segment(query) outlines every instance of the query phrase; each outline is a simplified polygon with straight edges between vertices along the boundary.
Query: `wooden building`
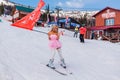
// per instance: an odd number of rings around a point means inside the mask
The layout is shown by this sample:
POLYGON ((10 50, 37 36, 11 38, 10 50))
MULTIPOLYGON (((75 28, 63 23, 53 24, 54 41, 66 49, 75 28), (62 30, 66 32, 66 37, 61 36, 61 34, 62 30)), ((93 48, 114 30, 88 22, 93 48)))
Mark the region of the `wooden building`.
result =
POLYGON ((17 19, 18 20, 25 16, 29 13, 30 13, 35 9, 33 8, 32 8, 28 6, 28 7, 21 5, 16 5, 15 8, 16 8, 14 12, 13 19, 12 19, 14 23, 17 19))
POLYGON ((113 8, 109 7, 107 7, 105 8, 97 13, 98 14, 96 14, 92 17, 95 17, 95 26, 88 29, 89 31, 90 29, 91 35, 94 34, 96 39, 109 40, 111 42, 119 42, 120 40, 120 10, 118 9, 113 8))

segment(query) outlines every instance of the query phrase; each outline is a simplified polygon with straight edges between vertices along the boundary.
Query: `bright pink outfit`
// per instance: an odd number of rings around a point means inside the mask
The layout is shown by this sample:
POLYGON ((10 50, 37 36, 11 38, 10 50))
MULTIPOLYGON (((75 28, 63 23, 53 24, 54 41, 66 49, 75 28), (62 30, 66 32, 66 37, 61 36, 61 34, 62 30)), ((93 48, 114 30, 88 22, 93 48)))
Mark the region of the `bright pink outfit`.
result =
POLYGON ((53 49, 56 49, 61 47, 61 44, 59 40, 57 40, 57 35, 50 35, 50 38, 49 47, 53 49))

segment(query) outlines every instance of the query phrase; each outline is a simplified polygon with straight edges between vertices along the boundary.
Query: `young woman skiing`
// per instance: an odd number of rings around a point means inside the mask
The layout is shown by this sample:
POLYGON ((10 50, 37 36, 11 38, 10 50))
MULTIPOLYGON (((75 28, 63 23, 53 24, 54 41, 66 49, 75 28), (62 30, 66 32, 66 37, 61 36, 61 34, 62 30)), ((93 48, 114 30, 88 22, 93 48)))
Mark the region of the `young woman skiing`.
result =
POLYGON ((60 65, 65 68, 66 68, 66 63, 65 65, 64 59, 61 53, 61 44, 59 40, 60 36, 60 34, 58 32, 58 26, 53 26, 51 30, 51 31, 48 32, 49 46, 50 47, 52 52, 52 56, 51 59, 50 59, 48 64, 46 65, 49 67, 53 69, 55 69, 55 67, 53 63, 54 62, 54 58, 56 53, 57 52, 60 58, 61 64, 60 65))

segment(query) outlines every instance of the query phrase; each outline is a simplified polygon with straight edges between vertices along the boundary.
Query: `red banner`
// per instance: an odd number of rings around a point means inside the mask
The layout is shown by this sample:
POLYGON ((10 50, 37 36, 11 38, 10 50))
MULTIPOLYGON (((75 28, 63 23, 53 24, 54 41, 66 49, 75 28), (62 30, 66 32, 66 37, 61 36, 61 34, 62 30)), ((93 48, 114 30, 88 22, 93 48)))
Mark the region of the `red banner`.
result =
POLYGON ((36 9, 35 10, 24 17, 11 25, 14 26, 27 29, 32 30, 35 24, 35 23, 39 18, 41 14, 40 9, 41 11, 41 9, 44 5, 45 4, 43 0, 40 0, 40 1, 36 9))

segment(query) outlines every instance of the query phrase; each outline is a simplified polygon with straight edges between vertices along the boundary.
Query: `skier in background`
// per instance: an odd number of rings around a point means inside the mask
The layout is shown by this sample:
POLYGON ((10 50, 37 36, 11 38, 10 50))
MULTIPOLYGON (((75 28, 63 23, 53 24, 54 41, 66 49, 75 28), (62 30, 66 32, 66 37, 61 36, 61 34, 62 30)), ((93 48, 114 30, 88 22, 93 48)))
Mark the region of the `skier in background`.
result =
POLYGON ((74 30, 74 36, 72 36, 77 38, 79 30, 77 26, 76 26, 74 30))
POLYGON ((58 32, 58 26, 53 26, 51 30, 51 31, 48 32, 49 46, 50 47, 52 52, 52 56, 51 59, 50 59, 48 64, 46 65, 49 67, 53 69, 55 69, 55 67, 53 63, 54 62, 54 58, 56 53, 57 52, 60 58, 61 64, 60 65, 65 68, 66 68, 66 65, 63 57, 61 53, 61 44, 59 40, 60 34, 58 32))

